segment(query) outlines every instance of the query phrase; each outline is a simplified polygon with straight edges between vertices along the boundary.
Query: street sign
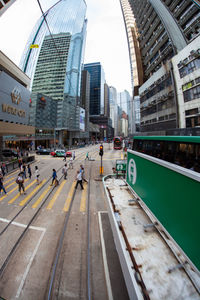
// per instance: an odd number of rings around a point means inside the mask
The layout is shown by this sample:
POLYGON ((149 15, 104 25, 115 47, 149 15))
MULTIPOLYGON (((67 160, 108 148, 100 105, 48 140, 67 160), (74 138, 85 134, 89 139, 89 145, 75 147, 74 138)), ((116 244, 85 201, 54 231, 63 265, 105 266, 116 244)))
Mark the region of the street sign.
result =
POLYGON ((116 171, 119 172, 125 172, 126 170, 127 161, 125 160, 116 160, 116 171))

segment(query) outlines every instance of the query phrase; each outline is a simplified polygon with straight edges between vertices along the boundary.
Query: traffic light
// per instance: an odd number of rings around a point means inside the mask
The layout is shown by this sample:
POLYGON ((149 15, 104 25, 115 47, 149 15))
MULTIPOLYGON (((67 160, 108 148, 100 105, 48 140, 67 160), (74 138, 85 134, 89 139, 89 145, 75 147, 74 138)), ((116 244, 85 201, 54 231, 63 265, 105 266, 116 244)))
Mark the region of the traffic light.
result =
POLYGON ((103 145, 100 145, 99 155, 102 156, 103 156, 103 145))

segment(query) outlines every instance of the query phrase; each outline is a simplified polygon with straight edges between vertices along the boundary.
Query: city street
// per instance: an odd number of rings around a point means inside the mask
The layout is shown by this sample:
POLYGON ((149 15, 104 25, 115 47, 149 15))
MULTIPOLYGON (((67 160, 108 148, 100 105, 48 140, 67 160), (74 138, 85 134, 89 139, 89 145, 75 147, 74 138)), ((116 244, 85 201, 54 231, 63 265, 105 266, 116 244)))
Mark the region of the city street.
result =
MULTIPOLYGON (((100 167, 99 144, 75 150, 76 156, 72 169, 68 169, 67 181, 63 179, 62 168, 65 163, 62 158, 54 158, 49 155, 36 155, 36 160, 31 166, 33 178, 25 180, 25 195, 19 195, 16 180, 18 170, 11 174, 6 176, 4 183, 8 195, 1 194, 0 199, 0 296, 4 299, 90 299, 111 299, 110 295, 115 299, 129 299, 127 293, 112 235, 108 217, 104 190, 99 171, 100 167), (87 182, 83 183, 84 191, 79 185, 74 195, 76 173, 80 168, 80 164, 84 165, 87 182), (50 186, 53 167, 58 171, 59 186, 50 186), (40 184, 37 186, 34 170, 37 164, 40 176, 40 184), (27 229, 21 239, 20 236, 28 224, 27 229), (90 160, 84 160, 88 151, 90 160), (67 228, 62 236, 65 224, 67 228), (62 239, 62 246, 59 245, 62 239)), ((112 144, 104 144, 104 154, 103 159, 104 175, 111 174, 116 160, 124 157, 122 151, 113 150, 112 144)))

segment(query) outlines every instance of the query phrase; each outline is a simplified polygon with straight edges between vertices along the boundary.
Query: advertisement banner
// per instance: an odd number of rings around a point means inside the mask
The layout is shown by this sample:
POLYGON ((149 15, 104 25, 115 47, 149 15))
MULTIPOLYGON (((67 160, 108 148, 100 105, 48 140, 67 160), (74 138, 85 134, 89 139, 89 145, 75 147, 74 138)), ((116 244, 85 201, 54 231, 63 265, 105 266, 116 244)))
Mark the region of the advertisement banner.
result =
POLYGON ((80 109, 80 129, 81 131, 85 131, 85 109, 81 108, 80 109))
POLYGON ((157 161, 164 162, 155 158, 147 159, 147 155, 133 151, 128 151, 127 166, 127 176, 126 181, 130 186, 138 195, 152 212, 159 221, 198 269, 200 270, 200 237, 198 229, 200 228, 200 219, 199 215, 200 209, 199 193, 200 189, 200 176, 196 175, 196 180, 192 178, 192 173, 197 173, 177 166, 173 165, 174 170, 158 163, 157 161))

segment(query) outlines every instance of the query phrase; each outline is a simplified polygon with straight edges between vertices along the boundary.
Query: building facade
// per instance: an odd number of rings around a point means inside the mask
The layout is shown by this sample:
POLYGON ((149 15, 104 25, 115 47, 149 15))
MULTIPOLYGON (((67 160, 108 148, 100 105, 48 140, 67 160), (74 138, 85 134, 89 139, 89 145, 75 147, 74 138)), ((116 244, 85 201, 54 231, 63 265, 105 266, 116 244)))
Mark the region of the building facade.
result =
POLYGON ((28 148, 30 144, 34 138, 35 129, 33 126, 29 126, 29 110, 30 92, 29 88, 30 84, 30 78, 19 69, 5 54, 0 51, 0 153, 3 146, 8 147, 19 147, 28 148))
POLYGON ((94 63, 84 64, 84 70, 87 70, 90 74, 90 107, 89 112, 91 116, 97 115, 96 116, 104 115, 104 92, 105 76, 103 68, 99 62, 96 63, 94 63))
POLYGON ((44 14, 50 30, 49 32, 45 22, 44 17, 40 18, 37 23, 31 34, 22 57, 20 64, 25 73, 29 74, 32 80, 31 85, 33 93, 41 93, 54 100, 58 101, 57 110, 57 127, 56 129, 59 134, 59 144, 72 144, 73 140, 80 137, 80 101, 81 75, 83 64, 83 56, 85 44, 86 30, 87 22, 85 18, 86 10, 86 4, 84 0, 73 1, 71 0, 64 0, 58 2, 44 14))
POLYGON ((178 99, 176 78, 173 67, 172 58, 180 54, 189 44, 194 45, 200 33, 200 10, 197 2, 189 0, 153 0, 149 1, 145 0, 141 1, 137 0, 126 0, 130 5, 137 29, 138 35, 139 47, 141 56, 143 75, 142 84, 139 84, 139 91, 141 115, 141 131, 147 132, 158 131, 181 128, 185 125, 180 122, 179 109, 179 103, 178 99))

